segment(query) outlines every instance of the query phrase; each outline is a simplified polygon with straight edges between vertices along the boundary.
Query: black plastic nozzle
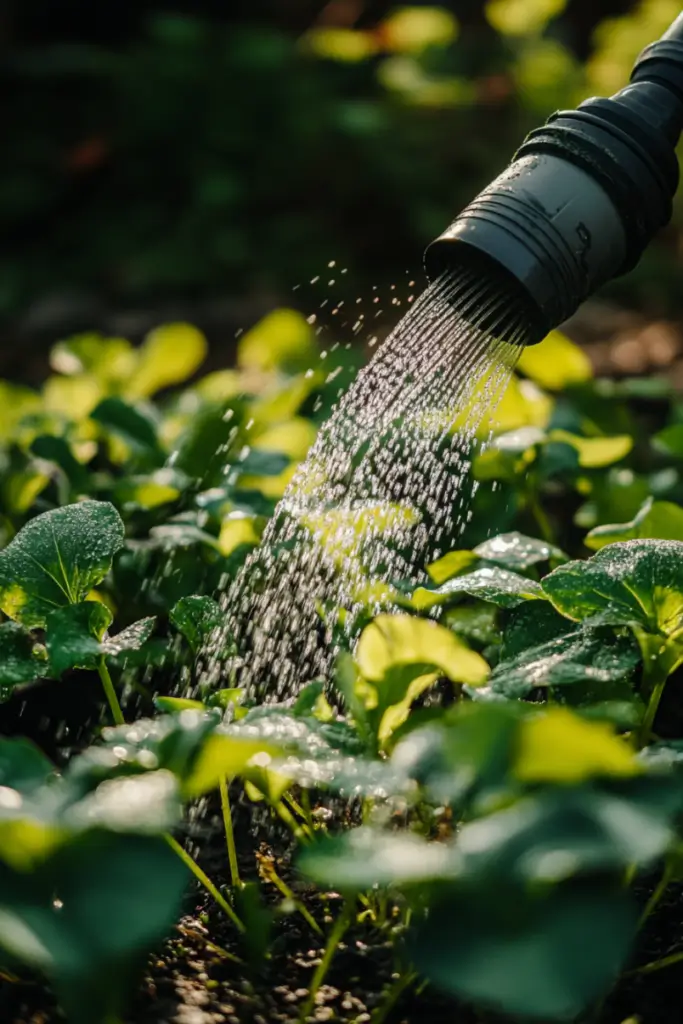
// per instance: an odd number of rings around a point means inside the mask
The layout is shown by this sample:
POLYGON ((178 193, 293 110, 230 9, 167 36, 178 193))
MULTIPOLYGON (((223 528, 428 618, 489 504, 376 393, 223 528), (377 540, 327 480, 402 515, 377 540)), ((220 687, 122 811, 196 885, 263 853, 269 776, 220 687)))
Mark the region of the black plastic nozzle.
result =
POLYGON ((631 84, 612 97, 588 99, 573 111, 560 111, 527 137, 509 167, 463 211, 443 235, 430 245, 424 257, 428 276, 433 280, 446 268, 468 267, 472 261, 491 269, 512 291, 529 324, 527 343, 537 342, 575 311, 582 301, 604 282, 633 268, 656 232, 669 221, 680 174, 674 148, 683 129, 683 13, 660 40, 645 48, 631 74, 631 84))

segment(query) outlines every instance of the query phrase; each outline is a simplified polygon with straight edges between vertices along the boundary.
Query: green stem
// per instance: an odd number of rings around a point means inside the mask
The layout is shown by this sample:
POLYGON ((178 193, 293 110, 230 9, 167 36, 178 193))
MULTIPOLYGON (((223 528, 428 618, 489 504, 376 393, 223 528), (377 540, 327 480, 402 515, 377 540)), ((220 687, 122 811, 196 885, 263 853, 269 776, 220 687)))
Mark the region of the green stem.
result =
POLYGON ((323 932, 321 928, 302 902, 298 900, 289 886, 284 881, 273 866, 269 865, 265 873, 266 876, 285 898, 291 901, 299 912, 309 925, 318 935, 322 936, 323 932))
POLYGON ((188 868, 195 877, 213 898, 240 932, 244 933, 246 929, 244 925, 233 909, 210 879, 183 847, 169 833, 165 833, 164 837, 169 845, 188 868))
POLYGON ((657 678, 653 686, 643 720, 636 734, 636 743, 638 749, 642 749, 649 741, 653 725, 661 699, 663 693, 665 688, 668 676, 661 678, 657 678))
POLYGON ((641 929, 649 917, 656 908, 664 895, 668 887, 671 880, 671 869, 667 866, 663 871, 661 879, 652 894, 641 915, 638 927, 641 929))
POLYGON ((335 953, 344 935, 352 922, 355 911, 355 901, 348 901, 345 905, 335 923, 331 932, 322 958, 314 973, 310 986, 308 998, 301 1009, 300 1016, 300 1021, 305 1021, 311 1014, 315 1005, 315 998, 323 982, 335 953))
POLYGON ((647 964, 632 971, 626 973, 625 977, 652 973, 661 970, 678 963, 683 962, 683 951, 679 951, 664 958, 647 964))
POLYGON ((232 885, 236 887, 240 888, 242 884, 240 876, 235 843, 229 795, 227 778, 223 775, 219 781, 222 812, 226 838, 228 856, 232 885))
POLYGON ((391 1012, 402 995, 413 983, 417 979, 417 974, 411 970, 406 970, 408 971, 399 973, 399 976, 390 987, 383 1002, 376 1008, 371 1017, 371 1024, 383 1024, 386 1019, 391 1012))
POLYGON ((297 815, 302 819, 301 829, 310 841, 313 837, 305 811, 289 793, 285 793, 282 798, 283 802, 297 815))
POLYGON ((287 826, 298 841, 304 844, 309 843, 311 838, 305 826, 300 825, 292 813, 285 805, 283 801, 281 800, 271 804, 275 812, 287 826))
POLYGON ((125 721, 111 677, 103 655, 98 660, 97 668, 100 679, 111 710, 114 721, 116 725, 125 725, 125 721))
POLYGON ((543 539, 549 544, 554 545, 555 541, 554 532, 550 520, 545 511, 533 485, 527 488, 527 500, 531 511, 535 519, 543 539))

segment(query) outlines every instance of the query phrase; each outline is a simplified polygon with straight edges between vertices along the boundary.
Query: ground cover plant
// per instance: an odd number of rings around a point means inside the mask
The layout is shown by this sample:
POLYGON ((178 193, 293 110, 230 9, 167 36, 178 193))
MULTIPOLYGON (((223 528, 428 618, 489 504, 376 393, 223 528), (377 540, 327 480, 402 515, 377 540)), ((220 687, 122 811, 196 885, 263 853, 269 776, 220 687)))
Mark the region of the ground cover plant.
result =
MULTIPOLYGON (((681 895, 683 712, 679 687, 683 657, 683 403, 665 380, 594 381, 586 356, 559 333, 525 353, 497 412, 494 435, 473 460, 473 515, 414 588, 399 579, 369 597, 328 679, 303 679, 290 701, 256 704, 238 684, 244 652, 222 630, 226 587, 254 548, 293 472, 359 361, 355 351, 329 345, 323 359, 310 324, 295 312, 279 309, 240 339, 236 367, 199 377, 206 346, 202 334, 184 323, 159 327, 137 350, 121 339, 79 335, 52 349, 53 374, 39 391, 0 382, 0 687, 0 992, 11 1021, 18 991, 42 1021, 61 1011, 75 1024, 137 1020, 135 991, 183 913, 202 904, 194 925, 203 947, 254 998, 260 987, 286 986, 279 1019, 403 1020, 429 1006, 433 1019, 566 1021, 667 1020, 656 985, 683 963, 679 902, 672 919, 666 904, 681 895), (351 946, 380 968, 368 1003, 328 983, 351 946), (302 986, 291 992, 276 972, 284 941, 294 946, 302 986), (211 646, 220 681, 206 685, 206 646, 211 646)), ((204 975, 205 1002, 219 982, 204 975)), ((233 1019, 218 1005, 214 1019, 233 1019)))

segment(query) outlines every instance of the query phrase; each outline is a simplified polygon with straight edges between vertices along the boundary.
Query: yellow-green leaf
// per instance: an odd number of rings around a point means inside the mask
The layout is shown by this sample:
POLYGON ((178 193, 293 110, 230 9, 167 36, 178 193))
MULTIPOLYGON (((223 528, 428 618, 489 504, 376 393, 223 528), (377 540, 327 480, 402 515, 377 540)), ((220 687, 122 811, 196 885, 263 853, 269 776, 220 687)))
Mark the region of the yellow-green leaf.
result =
POLYGON ((458 35, 459 29, 458 21, 451 12, 441 7, 433 6, 411 6, 397 9, 388 16, 380 27, 380 35, 385 48, 396 52, 409 53, 419 53, 431 46, 447 46, 454 42, 458 35))
POLYGON ((394 666, 422 665, 436 668, 454 682, 463 683, 473 686, 484 685, 489 673, 488 665, 480 655, 470 649, 457 637, 447 629, 430 620, 416 618, 409 615, 380 615, 362 632, 356 652, 356 660, 360 671, 364 678, 372 682, 379 682, 394 666))
POLYGON ((278 309, 266 316, 240 339, 237 356, 239 366, 244 369, 272 370, 277 369, 304 369, 314 361, 317 355, 314 332, 304 316, 295 310, 287 309, 278 309))
POLYGON ((139 352, 138 366, 125 392, 131 397, 138 398, 149 397, 164 388, 183 383, 195 373, 206 357, 208 347, 204 335, 194 326, 184 323, 172 323, 155 328, 147 336, 139 352))
POLYGON ((470 550, 457 550, 448 553, 428 566, 427 571, 432 581, 437 585, 441 585, 451 578, 469 570, 480 559, 470 550))
POLYGON ((485 7, 486 16, 490 24, 503 35, 518 36, 531 35, 542 32, 548 22, 561 13, 565 9, 567 0, 489 0, 485 7))
POLYGON ((610 437, 582 437, 560 429, 555 429, 550 432, 548 440, 567 444, 575 448, 579 456, 579 465, 584 468, 601 468, 612 465, 625 457, 633 449, 633 439, 628 435, 618 435, 610 437))
POLYGON ((614 542, 635 539, 651 538, 683 541, 683 508, 673 502, 655 501, 650 496, 631 521, 619 524, 608 524, 597 527, 589 532, 584 541, 587 547, 596 550, 614 542))
POLYGON ((513 768, 514 776, 526 783, 550 783, 576 785, 594 777, 629 777, 639 774, 642 770, 631 747, 615 733, 610 724, 594 721, 587 721, 565 708, 552 708, 546 712, 525 720, 520 725, 518 748, 513 768))
POLYGON ((245 739, 214 733, 206 741, 201 748, 191 773, 184 785, 184 794, 187 799, 197 797, 218 786, 221 778, 247 775, 250 769, 261 769, 268 768, 276 752, 263 740, 245 739))
POLYGON ((528 346, 524 349, 517 365, 519 370, 542 387, 552 391, 559 391, 569 386, 582 383, 592 378, 592 367, 590 361, 582 349, 557 330, 551 332, 540 344, 528 346))

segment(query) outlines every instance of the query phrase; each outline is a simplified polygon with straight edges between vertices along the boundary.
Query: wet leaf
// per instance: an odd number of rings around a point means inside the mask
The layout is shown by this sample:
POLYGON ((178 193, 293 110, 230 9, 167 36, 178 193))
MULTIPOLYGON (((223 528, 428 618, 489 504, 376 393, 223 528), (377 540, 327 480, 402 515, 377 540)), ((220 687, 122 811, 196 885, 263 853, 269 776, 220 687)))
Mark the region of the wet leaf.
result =
POLYGON ((543 541, 523 535, 517 532, 513 532, 500 535, 484 542, 476 547, 473 552, 478 558, 514 571, 523 573, 527 569, 544 562, 562 562, 567 560, 567 556, 558 548, 543 541))
POLYGON ((413 593, 411 602, 417 610, 426 610, 435 606, 447 606, 457 603, 465 595, 488 601, 501 607, 512 608, 528 600, 541 600, 545 598, 545 594, 538 583, 516 573, 497 567, 483 567, 473 572, 450 579, 440 587, 419 587, 413 593))
POLYGON ((46 644, 52 670, 57 678, 61 677, 70 668, 90 669, 96 668, 98 659, 102 653, 102 638, 112 622, 113 617, 109 609, 99 602, 87 601, 67 606, 50 613, 47 618, 46 644))
POLYGON ((172 623, 185 637, 194 653, 198 653, 205 645, 210 644, 212 639, 225 625, 225 614, 214 599, 204 595, 193 595, 182 599, 177 602, 170 613, 170 619, 172 623))
POLYGON ((650 538, 683 541, 683 508, 671 502, 656 501, 650 496, 641 507, 632 521, 624 523, 599 526, 592 530, 585 538, 585 545, 595 551, 607 545, 619 541, 650 538))
POLYGON ((630 625, 642 628, 648 632, 675 639, 683 627, 683 542, 660 540, 634 540, 607 546, 585 562, 571 562, 555 570, 542 581, 543 590, 553 604, 563 615, 576 620, 591 620, 613 625, 630 625))
POLYGON ((611 631, 603 630, 579 629, 527 649, 514 657, 501 659, 491 676, 488 685, 489 691, 514 699, 524 698, 536 687, 570 686, 579 683, 589 684, 591 693, 595 698, 599 698, 601 685, 631 676, 640 661, 640 651, 631 637, 615 637, 611 631))
POLYGON ((123 546, 124 530, 119 514, 112 505, 105 502, 86 501, 47 512, 31 520, 0 554, 0 607, 5 614, 31 628, 45 627, 48 614, 58 607, 83 601, 91 590, 104 579, 111 566, 114 554, 123 546))
POLYGON ((348 892, 364 891, 375 886, 398 887, 419 886, 434 880, 445 880, 457 876, 460 863, 454 848, 450 844, 429 842, 416 836, 386 833, 372 827, 358 827, 337 837, 321 840, 301 853, 298 863, 300 870, 319 884, 348 892))
POLYGON ((34 650, 35 640, 29 631, 18 622, 5 622, 0 625, 0 698, 16 685, 25 682, 30 682, 47 674, 48 668, 45 659, 38 658, 34 650))
POLYGON ((439 585, 456 576, 461 575, 470 570, 478 562, 478 557, 474 552, 465 550, 458 550, 449 552, 427 567, 427 571, 433 583, 439 585))
POLYGON ((102 653, 108 656, 118 656, 126 652, 140 650, 152 634, 157 618, 153 616, 139 620, 113 636, 104 638, 101 645, 102 653))

